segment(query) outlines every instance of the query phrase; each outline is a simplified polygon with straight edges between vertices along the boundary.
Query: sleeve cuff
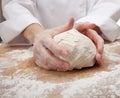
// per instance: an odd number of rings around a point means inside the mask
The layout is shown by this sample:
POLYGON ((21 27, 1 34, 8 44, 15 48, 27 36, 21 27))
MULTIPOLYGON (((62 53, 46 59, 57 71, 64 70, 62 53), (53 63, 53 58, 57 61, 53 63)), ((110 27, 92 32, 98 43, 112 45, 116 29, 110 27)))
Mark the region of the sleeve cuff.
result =
POLYGON ((21 32, 28 26, 33 23, 37 23, 40 24, 40 23, 36 18, 31 15, 22 15, 17 17, 13 19, 10 19, 9 21, 9 19, 6 21, 0 24, 0 35, 4 43, 5 41, 5 43, 9 42, 15 38, 19 35, 20 35, 21 32))
POLYGON ((120 28, 113 19, 108 18, 99 16, 94 16, 96 17, 91 16, 87 16, 83 18, 82 18, 77 21, 76 22, 76 23, 83 22, 87 22, 94 23, 99 27, 102 32, 102 37, 107 40, 111 41, 115 41, 120 34, 120 28))

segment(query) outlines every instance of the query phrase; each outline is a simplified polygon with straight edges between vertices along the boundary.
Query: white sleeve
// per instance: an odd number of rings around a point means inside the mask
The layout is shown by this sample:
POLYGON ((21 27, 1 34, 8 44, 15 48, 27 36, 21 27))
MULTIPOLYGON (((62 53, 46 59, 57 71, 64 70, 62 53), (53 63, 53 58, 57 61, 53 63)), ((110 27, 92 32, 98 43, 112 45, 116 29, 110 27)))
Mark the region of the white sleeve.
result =
POLYGON ((28 26, 33 23, 37 23, 40 24, 40 23, 36 17, 35 16, 33 12, 36 10, 35 8, 36 4, 35 6, 36 3, 35 0, 4 0, 2 1, 3 7, 2 5, 3 15, 4 17, 6 21, 5 21, 1 23, 0 24, 0 35, 4 43, 5 42, 9 42, 11 41, 20 35, 21 32, 28 26))
POLYGON ((120 18, 117 22, 117 26, 118 24, 120 27, 120 18))
MULTIPOLYGON (((78 20, 77 23, 80 22, 85 22, 85 21, 89 22, 94 23, 101 29, 103 38, 107 39, 105 40, 113 41, 117 39, 117 38, 120 34, 120 26, 117 25, 117 21, 119 20, 120 16, 120 0, 95 0, 97 2, 90 8, 92 9, 88 9, 88 13, 87 16, 84 17, 78 20)), ((92 3, 92 0, 91 1, 92 3)))

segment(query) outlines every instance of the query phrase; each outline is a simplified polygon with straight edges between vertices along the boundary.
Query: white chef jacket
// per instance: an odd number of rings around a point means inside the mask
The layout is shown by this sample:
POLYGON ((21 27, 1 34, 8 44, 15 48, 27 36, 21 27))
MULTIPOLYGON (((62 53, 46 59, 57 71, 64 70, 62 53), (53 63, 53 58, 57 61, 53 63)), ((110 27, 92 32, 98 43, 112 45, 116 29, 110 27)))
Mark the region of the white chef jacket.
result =
POLYGON ((120 35, 120 28, 117 24, 118 19, 119 21, 120 15, 120 0, 3 0, 2 3, 2 5, 3 15, 6 20, 4 22, 0 23, 0 35, 3 41, 5 42, 9 42, 14 39, 17 38, 18 42, 24 41, 22 40, 18 40, 21 38, 18 38, 22 31, 28 26, 33 23, 37 23, 44 27, 45 28, 50 28, 58 26, 67 23, 70 17, 74 17, 76 21, 76 23, 81 22, 88 22, 95 23, 101 29, 103 37, 108 40, 113 41, 120 35))

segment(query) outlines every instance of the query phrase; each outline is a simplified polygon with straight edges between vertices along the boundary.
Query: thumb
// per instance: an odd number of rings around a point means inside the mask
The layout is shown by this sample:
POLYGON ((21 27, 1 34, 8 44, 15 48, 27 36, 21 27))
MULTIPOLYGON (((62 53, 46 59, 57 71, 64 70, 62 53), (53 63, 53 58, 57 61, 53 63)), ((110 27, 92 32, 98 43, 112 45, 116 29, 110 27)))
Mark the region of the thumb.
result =
POLYGON ((73 28, 74 22, 74 18, 70 18, 69 22, 66 24, 59 27, 53 29, 56 31, 53 35, 54 36, 60 33, 64 32, 73 28))

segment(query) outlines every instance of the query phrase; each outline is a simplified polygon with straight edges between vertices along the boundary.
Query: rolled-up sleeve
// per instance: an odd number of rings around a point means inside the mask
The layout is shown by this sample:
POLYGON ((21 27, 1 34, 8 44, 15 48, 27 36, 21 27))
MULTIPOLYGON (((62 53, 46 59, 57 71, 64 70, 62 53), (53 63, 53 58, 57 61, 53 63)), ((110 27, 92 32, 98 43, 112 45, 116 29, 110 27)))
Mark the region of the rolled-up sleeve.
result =
POLYGON ((31 0, 3 0, 3 15, 5 19, 5 21, 1 23, 0 24, 0 35, 4 43, 5 42, 9 42, 16 38, 17 37, 22 33, 20 32, 23 32, 26 27, 33 23, 37 23, 40 24, 39 20, 36 18, 32 12, 33 11, 34 13, 35 9, 35 4, 34 0, 33 1, 31 0), (5 2, 6 1, 8 2, 5 2))
POLYGON ((118 0, 98 0, 95 5, 93 5, 89 11, 88 9, 88 12, 86 16, 78 20, 77 23, 80 22, 85 22, 85 21, 89 22, 94 23, 99 27, 102 32, 102 37, 107 40, 111 41, 115 41, 120 34, 120 26, 117 25, 117 21, 119 20, 120 16, 120 1, 118 0))

